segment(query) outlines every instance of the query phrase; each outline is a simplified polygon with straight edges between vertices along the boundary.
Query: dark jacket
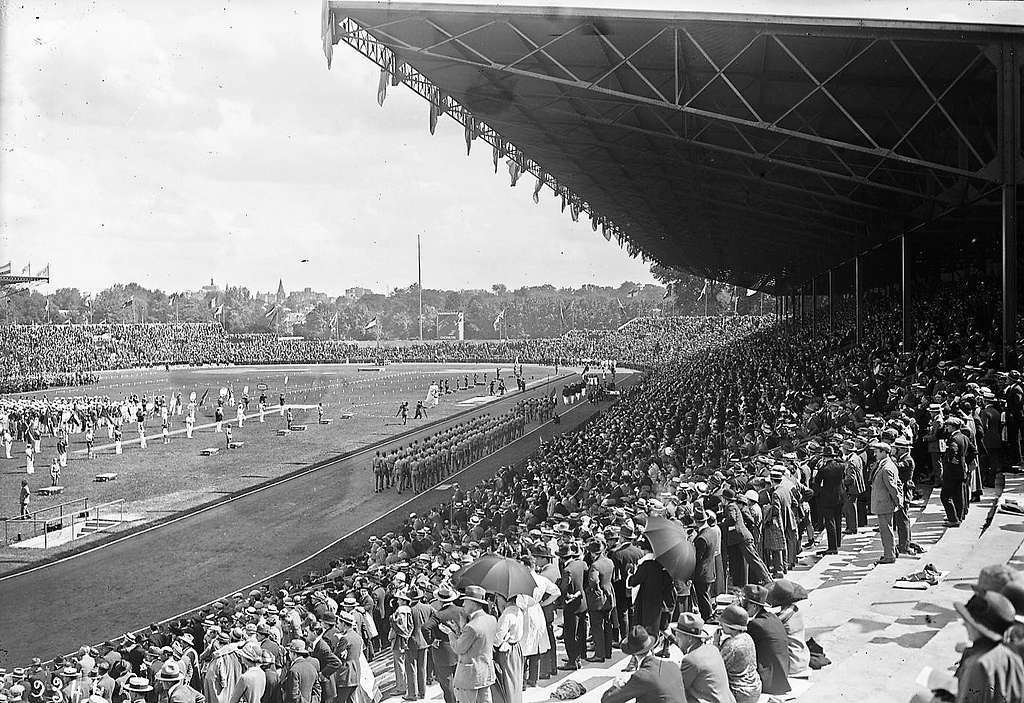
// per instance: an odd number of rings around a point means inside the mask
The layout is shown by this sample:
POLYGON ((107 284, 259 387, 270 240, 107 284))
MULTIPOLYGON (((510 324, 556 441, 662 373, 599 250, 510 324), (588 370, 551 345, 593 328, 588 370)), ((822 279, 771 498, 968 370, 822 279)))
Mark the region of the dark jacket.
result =
POLYGON ((753 540, 753 537, 745 523, 740 506, 735 503, 728 503, 724 509, 724 514, 721 525, 723 532, 723 539, 724 543, 727 547, 740 545, 753 540))
POLYGON ((412 630, 408 642, 408 648, 415 650, 424 649, 429 646, 428 634, 424 631, 424 625, 434 612, 433 608, 428 604, 421 602, 411 606, 411 614, 412 630))
POLYGON ((341 663, 339 668, 334 675, 335 684, 337 688, 357 686, 359 682, 359 663, 363 650, 363 639, 355 628, 350 628, 345 634, 335 631, 332 638, 333 650, 341 663))
POLYGON ((284 673, 283 697, 285 703, 317 703, 321 700, 320 667, 318 660, 310 656, 294 660, 284 673))
POLYGON ((445 622, 453 624, 457 627, 462 613, 462 608, 453 604, 447 604, 432 613, 423 626, 424 631, 432 642, 431 654, 435 667, 456 667, 459 658, 452 648, 446 633, 439 628, 440 623, 445 622))
POLYGON ((699 583, 714 583, 716 579, 714 547, 708 535, 708 528, 704 527, 697 535, 694 540, 695 560, 695 568, 692 580, 699 583))
POLYGON ((762 681, 762 693, 775 695, 787 693, 791 690, 788 680, 789 652, 785 627, 776 615, 762 609, 748 624, 748 631, 755 644, 758 673, 762 681))
POLYGON ((605 691, 601 699, 602 703, 625 703, 633 699, 640 703, 686 703, 687 699, 684 689, 679 667, 670 661, 649 655, 640 662, 636 671, 621 688, 612 687, 605 691))
POLYGON ((842 504, 843 482, 846 467, 834 460, 829 460, 819 468, 812 482, 812 486, 819 507, 835 507, 842 504))
POLYGON ((610 610, 616 606, 615 595, 612 585, 612 577, 615 569, 612 561, 606 556, 602 556, 594 560, 588 571, 587 578, 603 592, 605 596, 603 607, 597 608, 596 603, 588 602, 588 609, 610 610))

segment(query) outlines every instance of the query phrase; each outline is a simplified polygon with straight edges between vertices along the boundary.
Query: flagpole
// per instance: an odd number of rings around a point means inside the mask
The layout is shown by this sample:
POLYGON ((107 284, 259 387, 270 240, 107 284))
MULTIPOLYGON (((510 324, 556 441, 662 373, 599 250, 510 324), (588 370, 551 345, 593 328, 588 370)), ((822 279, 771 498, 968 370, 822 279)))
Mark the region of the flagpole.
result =
POLYGON ((417 236, 417 259, 418 277, 419 311, 419 341, 423 343, 423 314, 422 277, 421 254, 421 239, 419 233, 417 236))
POLYGON ((709 301, 711 294, 711 282, 706 278, 705 288, 706 286, 705 295, 705 317, 709 317, 709 301))

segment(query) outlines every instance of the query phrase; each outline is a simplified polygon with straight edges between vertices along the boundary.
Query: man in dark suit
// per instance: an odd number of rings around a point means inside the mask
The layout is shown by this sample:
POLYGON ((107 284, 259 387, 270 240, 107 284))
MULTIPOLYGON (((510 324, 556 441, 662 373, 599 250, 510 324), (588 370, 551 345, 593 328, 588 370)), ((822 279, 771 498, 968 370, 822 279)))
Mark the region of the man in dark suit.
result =
POLYGON ((692 580, 694 597, 702 618, 706 621, 711 618, 713 611, 711 596, 711 590, 716 581, 715 557, 712 543, 709 538, 706 514, 699 508, 695 511, 694 518, 697 533, 694 539, 695 561, 695 567, 692 580))
POLYGON ((595 539, 587 545, 591 563, 586 576, 587 580, 586 584, 588 607, 587 614, 594 642, 594 655, 586 660, 593 663, 602 663, 611 656, 613 633, 613 616, 616 605, 612 582, 614 563, 604 554, 604 545, 595 539))
POLYGON ((283 677, 283 697, 284 703, 321 703, 320 667, 318 660, 309 655, 306 642, 301 639, 294 639, 288 645, 290 664, 286 667, 283 677))
POLYGON ((822 554, 829 555, 837 554, 842 540, 843 490, 843 482, 846 468, 838 461, 837 453, 831 445, 826 445, 822 451, 823 464, 819 466, 812 483, 818 509, 822 517, 827 537, 827 548, 822 554))
POLYGON ((454 688, 452 682, 459 657, 452 648, 447 636, 439 624, 446 623, 456 629, 463 614, 462 608, 454 604, 459 595, 448 587, 441 587, 434 592, 435 600, 431 607, 434 611, 423 625, 423 629, 431 643, 430 650, 434 672, 441 688, 445 703, 456 703, 454 688))
POLYGON ((341 663, 334 675, 337 703, 349 703, 352 695, 358 686, 360 675, 360 661, 363 651, 363 639, 355 627, 356 623, 355 618, 352 613, 342 610, 337 614, 337 625, 326 633, 325 637, 331 645, 333 651, 341 663))
POLYGON ((418 588, 414 587, 408 590, 406 595, 410 603, 412 628, 405 654, 405 669, 407 684, 406 700, 420 700, 426 698, 426 661, 428 646, 427 634, 424 629, 425 624, 434 612, 430 605, 422 602, 423 595, 418 588))
POLYGON ((322 614, 319 624, 314 627, 319 631, 315 637, 312 649, 312 655, 319 663, 321 682, 321 700, 325 703, 334 703, 336 696, 336 687, 334 681, 334 674, 340 669, 342 662, 334 653, 330 642, 325 635, 337 623, 337 616, 329 611, 322 614))
POLYGON ((560 548, 559 555, 564 564, 559 585, 563 595, 563 633, 566 651, 566 664, 557 667, 562 670, 572 670, 581 668, 581 659, 585 656, 587 636, 587 602, 583 587, 587 567, 581 557, 581 549, 573 542, 569 542, 560 548))
POLYGON ((634 573, 627 581, 627 586, 638 588, 635 604, 636 612, 636 621, 651 633, 660 632, 667 624, 668 614, 675 606, 675 595, 672 578, 660 563, 654 559, 648 544, 645 541, 645 552, 634 573))
POLYGON ((604 692, 601 699, 602 703, 626 703, 634 698, 639 703, 686 703, 687 699, 679 667, 672 662, 652 655, 651 650, 658 641, 641 626, 634 626, 626 640, 621 643, 622 653, 634 656, 638 661, 636 670, 622 686, 613 686, 604 692))
POLYGON ((608 555, 615 568, 613 575, 612 582, 616 605, 615 614, 618 634, 621 640, 625 638, 636 621, 632 609, 632 595, 627 585, 627 581, 635 570, 637 563, 644 554, 632 541, 633 537, 633 529, 624 524, 616 532, 617 541, 613 547, 609 548, 608 555))
POLYGON ((747 611, 750 618, 748 625, 748 633, 754 641, 757 663, 757 670, 762 682, 762 693, 772 695, 781 695, 789 692, 792 688, 788 682, 789 653, 785 627, 776 615, 766 610, 768 590, 762 585, 749 585, 743 588, 741 595, 741 604, 747 611))

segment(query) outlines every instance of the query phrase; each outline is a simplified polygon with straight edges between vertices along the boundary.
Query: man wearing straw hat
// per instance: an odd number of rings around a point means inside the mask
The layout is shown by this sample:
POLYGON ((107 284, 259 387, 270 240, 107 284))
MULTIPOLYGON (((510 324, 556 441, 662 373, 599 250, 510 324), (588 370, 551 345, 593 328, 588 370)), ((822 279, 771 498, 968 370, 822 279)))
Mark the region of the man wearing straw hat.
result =
POLYGON ((705 622, 699 615, 685 611, 680 613, 678 621, 670 627, 670 633, 684 656, 679 664, 686 700, 701 703, 735 703, 729 684, 728 675, 720 651, 710 641, 710 635, 705 629, 705 622))
POLYGON ((620 644, 621 651, 636 658, 638 663, 636 670, 622 685, 614 685, 603 693, 601 703, 626 703, 634 698, 639 703, 686 703, 687 699, 684 689, 680 669, 671 661, 654 656, 651 652, 657 643, 657 638, 650 635, 644 627, 639 625, 633 627, 626 638, 620 644))
POLYGON ((177 661, 167 660, 156 676, 156 680, 163 690, 169 703, 196 703, 202 699, 202 694, 184 683, 184 673, 177 661))
POLYGON ((455 602, 458 598, 458 594, 447 586, 440 586, 434 593, 436 604, 434 611, 423 625, 423 629, 431 641, 430 653, 435 675, 441 688, 445 703, 456 703, 453 680, 458 660, 457 656, 440 624, 446 622, 456 627, 464 612, 455 602))
POLYGON ((260 703, 266 688, 266 676, 262 668, 263 658, 263 650, 257 642, 248 642, 238 650, 239 656, 246 666, 245 670, 234 686, 228 703, 260 703))
POLYGON ((497 620, 487 612, 486 590, 479 586, 471 585, 466 587, 461 597, 462 605, 465 615, 465 623, 460 629, 456 623, 444 622, 438 626, 446 633, 450 643, 458 658, 454 679, 455 695, 458 703, 491 703, 491 686, 495 683, 496 677, 493 659, 493 652, 497 628, 497 620))

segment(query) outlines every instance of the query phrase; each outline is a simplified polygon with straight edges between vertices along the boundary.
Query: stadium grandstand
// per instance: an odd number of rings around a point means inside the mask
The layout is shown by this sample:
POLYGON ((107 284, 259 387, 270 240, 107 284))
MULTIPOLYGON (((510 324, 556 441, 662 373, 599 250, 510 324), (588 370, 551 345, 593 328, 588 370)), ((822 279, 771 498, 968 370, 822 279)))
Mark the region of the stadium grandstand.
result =
MULTIPOLYGON (((1022 17, 1009 8, 995 21, 973 3, 935 17, 920 3, 855 19, 825 14, 748 14, 650 8, 325 1, 321 36, 328 66, 345 44, 380 67, 378 101, 403 84, 423 97, 427 128, 453 118, 514 182, 529 172, 536 198, 548 193, 630 255, 675 271, 775 296, 771 315, 639 316, 613 331, 571 330, 557 339, 377 345, 226 334, 218 324, 24 326, 5 330, 1 438, 47 456, 81 474, 86 461, 128 463, 148 481, 204 482, 215 469, 191 463, 198 445, 168 436, 168 423, 204 404, 187 390, 224 386, 199 429, 235 453, 258 482, 216 484, 220 496, 184 509, 169 499, 156 506, 168 516, 35 563, 18 564, 0 579, 0 693, 18 702, 371 703, 389 697, 464 703, 687 701, 1024 701, 1024 436, 1024 382, 1018 350, 1022 17), (387 408, 345 453, 330 424, 332 383, 387 408), (93 459, 92 433, 101 426, 113 436, 138 420, 139 444, 93 459), (35 378, 37 387, 88 384, 115 399, 62 398, 60 391, 14 394, 35 378), (423 409, 440 414, 406 429, 425 380, 431 383, 423 409), (164 446, 146 449, 146 421, 163 427, 164 446), (261 453, 231 448, 231 428, 261 453), (319 413, 320 424, 299 424, 292 412, 319 413), (119 411, 91 414, 93 401, 119 411)), ((21 457, 5 465, 21 480, 21 457)))

